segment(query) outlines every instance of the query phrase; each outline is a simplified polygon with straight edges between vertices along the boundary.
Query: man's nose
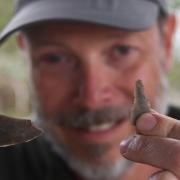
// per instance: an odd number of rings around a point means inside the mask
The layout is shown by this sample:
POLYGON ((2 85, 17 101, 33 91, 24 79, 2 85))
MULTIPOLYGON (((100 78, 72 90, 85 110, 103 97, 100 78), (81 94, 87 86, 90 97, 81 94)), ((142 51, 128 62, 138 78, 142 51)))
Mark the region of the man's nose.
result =
POLYGON ((87 72, 84 72, 82 80, 79 91, 79 96, 80 104, 84 107, 91 109, 96 109, 104 107, 108 107, 107 106, 112 104, 113 100, 114 92, 112 81, 112 79, 108 74, 106 71, 102 70, 102 67, 98 68, 99 67, 92 67, 85 71, 87 72))

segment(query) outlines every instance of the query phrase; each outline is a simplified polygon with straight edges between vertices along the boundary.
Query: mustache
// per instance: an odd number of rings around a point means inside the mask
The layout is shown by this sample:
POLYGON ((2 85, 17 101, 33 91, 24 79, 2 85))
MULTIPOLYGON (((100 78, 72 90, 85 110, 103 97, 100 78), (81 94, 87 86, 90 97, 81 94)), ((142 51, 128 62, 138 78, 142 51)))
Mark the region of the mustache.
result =
POLYGON ((58 125, 70 128, 74 128, 87 129, 91 127, 91 126, 104 124, 107 123, 117 123, 123 121, 127 118, 128 118, 130 113, 131 107, 121 108, 108 107, 98 110, 82 110, 78 112, 69 114, 64 114, 60 113, 58 117, 52 120, 58 125))

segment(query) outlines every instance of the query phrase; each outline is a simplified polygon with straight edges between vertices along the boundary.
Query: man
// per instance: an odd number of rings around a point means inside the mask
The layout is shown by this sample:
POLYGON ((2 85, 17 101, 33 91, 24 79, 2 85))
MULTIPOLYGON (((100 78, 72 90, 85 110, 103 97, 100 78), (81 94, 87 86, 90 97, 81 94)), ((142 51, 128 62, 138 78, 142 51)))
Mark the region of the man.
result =
MULTIPOLYGON (((12 20, 1 34, 0 39, 1 43, 11 34, 17 31, 17 42, 26 58, 31 69, 32 92, 34 101, 34 109, 36 116, 36 121, 45 131, 44 136, 32 142, 0 150, 0 178, 4 180, 16 179, 21 180, 37 179, 48 180, 66 179, 103 180, 143 180, 151 177, 155 179, 180 179, 180 173, 180 126, 179 121, 158 113, 164 114, 168 112, 167 101, 167 88, 166 75, 171 65, 172 57, 172 38, 175 27, 175 18, 167 12, 166 0, 44 0, 17 0, 15 14, 12 20), (132 126, 128 119, 133 100, 134 83, 137 79, 141 79, 144 84, 146 94, 152 106, 156 111, 142 115, 137 122, 136 127, 132 126)), ((171 110, 168 115, 176 118, 180 117, 179 113, 171 110)))

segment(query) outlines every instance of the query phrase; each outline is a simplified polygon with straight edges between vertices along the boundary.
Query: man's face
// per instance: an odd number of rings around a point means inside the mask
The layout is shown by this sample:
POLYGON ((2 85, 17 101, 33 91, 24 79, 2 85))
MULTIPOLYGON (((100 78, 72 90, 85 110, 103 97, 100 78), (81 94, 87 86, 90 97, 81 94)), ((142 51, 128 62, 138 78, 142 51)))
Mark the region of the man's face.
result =
POLYGON ((130 134, 134 133, 134 129, 130 124, 128 120, 130 111, 133 101, 133 92, 135 81, 140 78, 144 84, 146 94, 150 101, 153 108, 160 111, 159 101, 164 99, 164 95, 163 64, 166 63, 164 55, 164 51, 157 24, 145 31, 139 32, 130 32, 118 29, 90 24, 64 23, 54 23, 37 26, 26 31, 25 42, 25 50, 31 63, 33 90, 34 95, 36 99, 37 113, 39 119, 46 130, 57 146, 58 151, 71 161, 71 156, 75 161, 79 161, 91 167, 111 167, 121 161, 121 156, 119 150, 119 143, 130 134))

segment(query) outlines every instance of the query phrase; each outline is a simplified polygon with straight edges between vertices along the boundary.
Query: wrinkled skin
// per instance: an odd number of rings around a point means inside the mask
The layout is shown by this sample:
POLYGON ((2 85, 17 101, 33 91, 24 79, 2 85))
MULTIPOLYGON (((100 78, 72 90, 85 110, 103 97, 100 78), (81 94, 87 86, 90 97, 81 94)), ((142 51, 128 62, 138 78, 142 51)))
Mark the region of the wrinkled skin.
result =
MULTIPOLYGON (((19 34, 17 39, 20 47, 31 65, 31 74, 33 86, 33 93, 36 100, 36 112, 47 132, 53 139, 57 147, 63 145, 70 154, 67 155, 75 157, 77 161, 85 162, 94 167, 102 166, 106 168, 114 165, 118 161, 122 161, 122 156, 119 151, 119 143, 130 135, 135 133, 136 129, 129 122, 127 113, 121 117, 118 123, 115 127, 101 132, 88 132, 88 126, 97 125, 95 120, 87 125, 79 126, 82 122, 77 125, 85 130, 74 129, 68 119, 67 116, 100 111, 104 109, 114 109, 124 112, 129 112, 133 101, 133 91, 135 82, 138 78, 142 80, 148 97, 153 108, 159 110, 157 106, 157 100, 161 95, 163 90, 162 83, 162 71, 165 75, 171 63, 171 41, 174 28, 174 21, 171 17, 164 28, 164 35, 162 38, 157 23, 147 30, 140 32, 129 32, 124 30, 108 27, 90 24, 76 23, 48 23, 35 26, 19 34), (64 125, 60 120, 69 122, 69 126, 64 125)), ((134 175, 139 179, 145 179, 153 172, 150 167, 142 165, 134 165, 127 168, 123 177, 119 175, 116 179, 133 179, 134 175), (144 173, 139 173, 138 168, 144 169, 144 173)), ((125 149, 121 153, 131 159, 128 153, 124 153, 125 149)), ((111 116, 107 116, 106 123, 111 121, 111 116)), ((83 176, 80 172, 76 171, 78 176, 83 176)), ((146 160, 146 164, 150 164, 156 165, 146 160)), ((136 157, 136 161, 141 161, 136 157)))

